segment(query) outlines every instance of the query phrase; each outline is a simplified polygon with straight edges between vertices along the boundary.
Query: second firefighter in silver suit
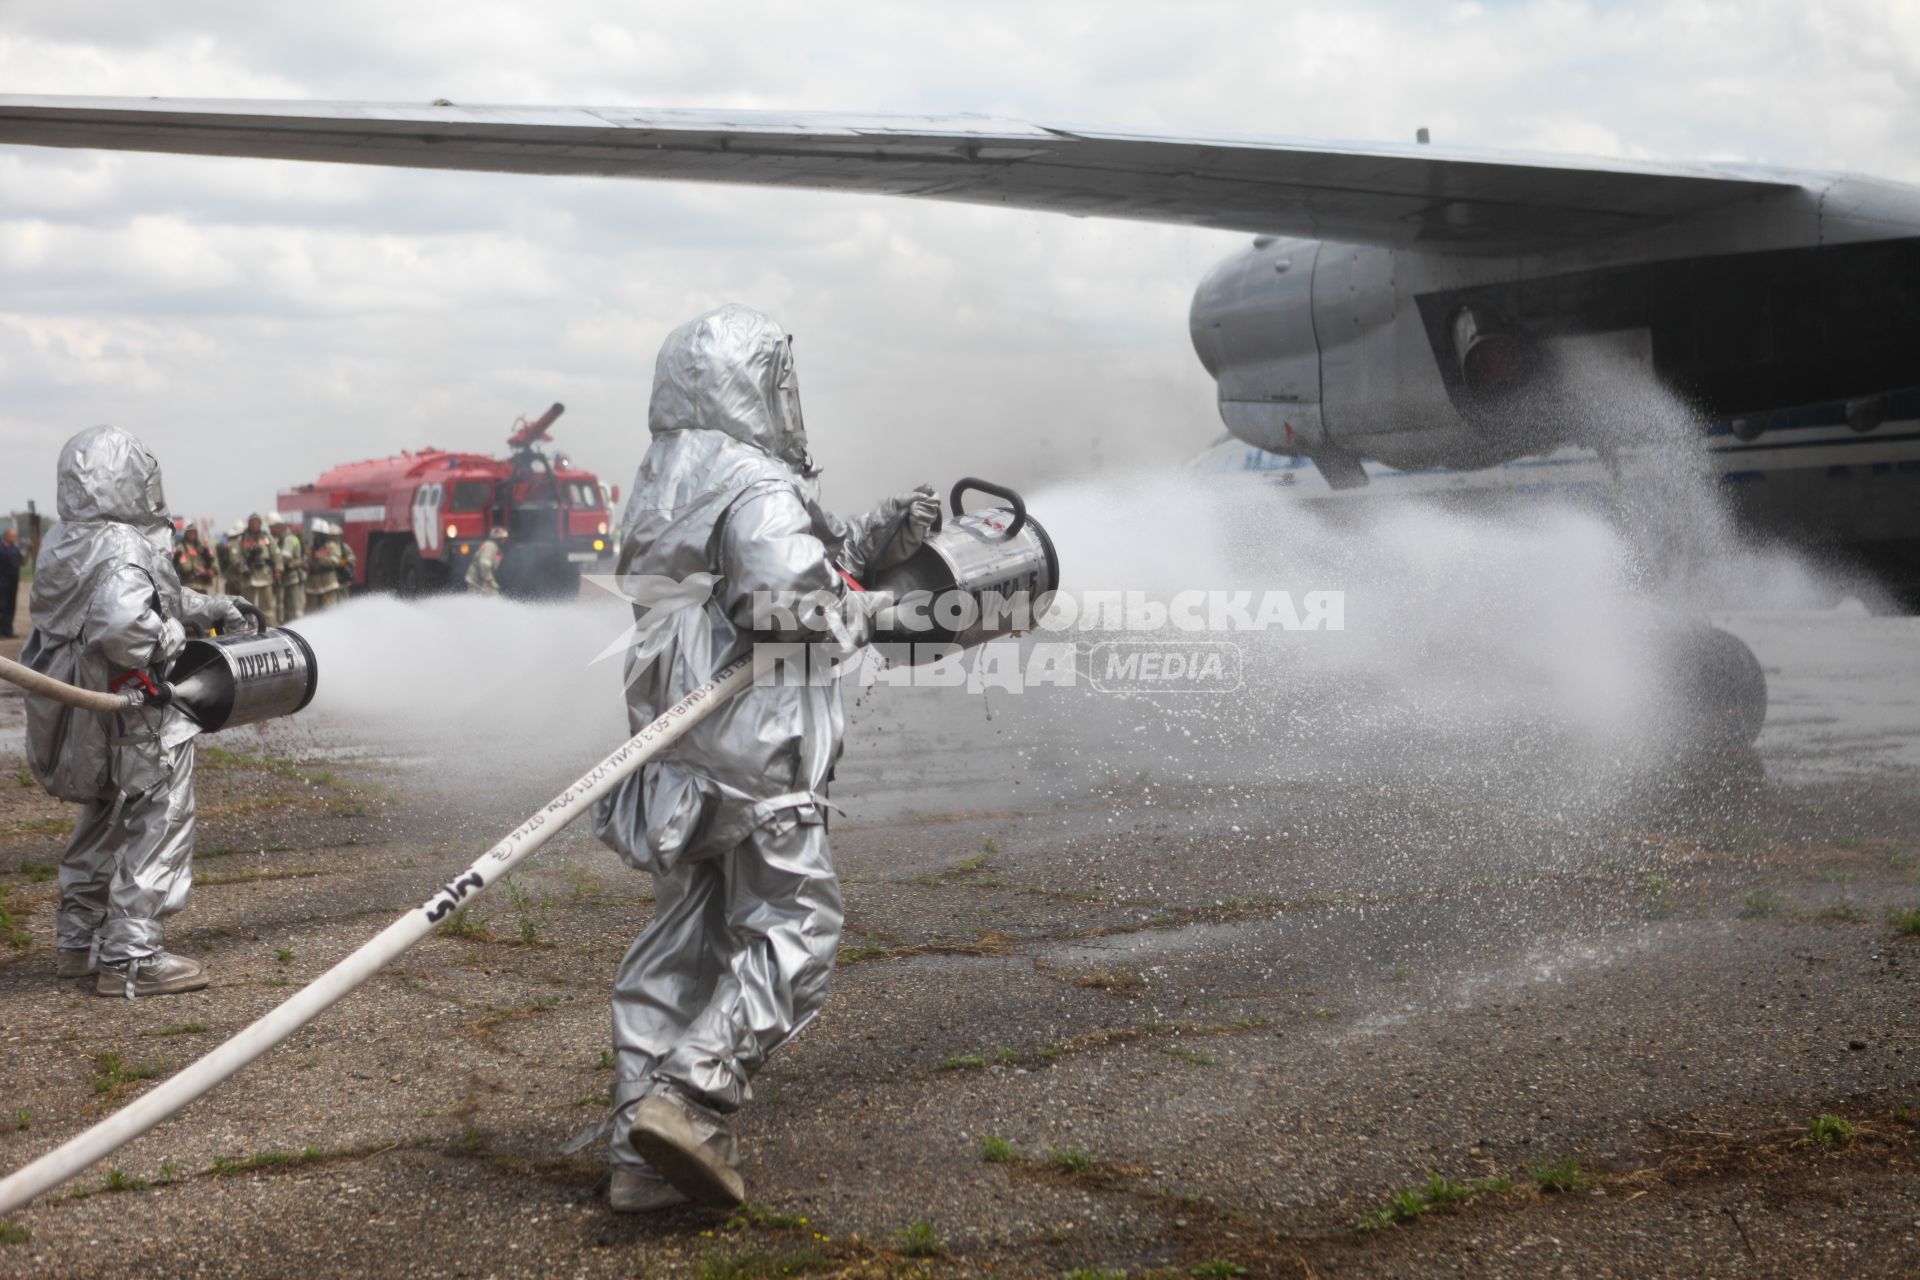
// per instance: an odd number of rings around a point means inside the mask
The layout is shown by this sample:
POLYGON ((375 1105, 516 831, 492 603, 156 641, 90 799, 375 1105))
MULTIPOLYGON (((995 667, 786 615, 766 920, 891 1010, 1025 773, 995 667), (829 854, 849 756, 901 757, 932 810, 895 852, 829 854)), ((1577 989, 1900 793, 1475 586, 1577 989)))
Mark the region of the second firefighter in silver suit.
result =
MULTIPOLYGON (((82 805, 60 867, 59 975, 74 978, 98 971, 95 990, 104 995, 162 994, 197 989, 208 981, 200 964, 162 949, 163 920, 184 905, 190 885, 195 813, 193 778, 195 724, 176 706, 151 706, 106 716, 29 696, 27 746, 32 773, 53 796, 82 805)), ((205 595, 180 585, 171 554, 172 527, 157 462, 133 435, 104 425, 82 431, 67 442, 58 461, 57 498, 60 518, 37 555, 32 594, 34 628, 21 656, 26 666, 81 688, 104 690, 121 677, 143 675, 157 682, 191 631, 237 631, 246 625, 230 597, 205 595)))
MULTIPOLYGON (((655 914, 619 966, 612 1003, 616 1071, 612 1203, 617 1210, 646 1210, 691 1199, 725 1204, 742 1198, 731 1116, 751 1098, 750 1080, 769 1054, 814 1017, 826 994, 842 924, 841 897, 828 845, 826 787, 841 748, 845 717, 837 684, 756 683, 719 708, 596 809, 596 833, 631 864, 656 876, 655 914)), ((636 730, 757 642, 806 640, 847 654, 866 640, 873 601, 845 584, 916 551, 937 511, 930 489, 902 495, 855 521, 840 520, 816 502, 789 337, 765 315, 730 304, 671 333, 657 359, 649 416, 651 439, 626 505, 618 567, 623 580, 698 584, 700 601, 670 610, 636 607, 643 639, 627 659, 629 720, 636 730), (756 604, 808 596, 831 604, 811 619, 775 621, 756 604)))

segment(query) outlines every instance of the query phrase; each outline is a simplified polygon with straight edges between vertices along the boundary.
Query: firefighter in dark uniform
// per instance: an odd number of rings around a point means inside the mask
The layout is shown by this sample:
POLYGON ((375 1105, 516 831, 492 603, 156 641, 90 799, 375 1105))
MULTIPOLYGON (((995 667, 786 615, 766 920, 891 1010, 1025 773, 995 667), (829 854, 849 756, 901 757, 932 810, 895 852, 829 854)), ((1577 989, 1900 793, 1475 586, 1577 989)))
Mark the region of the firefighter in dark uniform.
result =
POLYGON ((264 614, 267 627, 277 626, 279 618, 280 551, 275 540, 265 528, 260 514, 249 516, 245 529, 235 543, 237 581, 229 584, 232 593, 246 599, 264 614))
POLYGON ((214 560, 210 549, 203 544, 197 527, 189 524, 183 532, 182 539, 173 552, 174 565, 182 585, 204 594, 214 594, 216 573, 214 560))
POLYGON ((346 576, 343 572, 351 551, 344 556, 345 544, 337 526, 323 519, 314 519, 309 526, 312 546, 308 554, 306 596, 307 613, 318 613, 334 605, 344 598, 340 593, 345 584, 346 576))

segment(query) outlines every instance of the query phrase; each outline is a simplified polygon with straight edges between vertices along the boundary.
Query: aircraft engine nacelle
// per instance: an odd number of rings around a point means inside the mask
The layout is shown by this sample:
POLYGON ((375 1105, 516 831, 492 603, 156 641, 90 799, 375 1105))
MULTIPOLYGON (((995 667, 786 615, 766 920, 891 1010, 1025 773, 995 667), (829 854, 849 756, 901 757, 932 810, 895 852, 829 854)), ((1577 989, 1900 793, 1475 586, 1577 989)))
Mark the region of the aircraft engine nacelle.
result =
POLYGON ((1277 453, 1313 456, 1326 442, 1321 410, 1319 350, 1314 332, 1312 288, 1319 243, 1262 236, 1214 268, 1198 287, 1190 310, 1190 331, 1197 355, 1217 384, 1220 416, 1235 438, 1277 453))
MULTIPOLYGON (((1197 288, 1189 317, 1196 353, 1217 383, 1220 416, 1233 436, 1262 449, 1309 458, 1334 488, 1365 484, 1362 457, 1375 458, 1395 466, 1484 465, 1514 454, 1451 401, 1419 308, 1403 297, 1393 250, 1262 236, 1218 265, 1197 288)), ((1503 330, 1468 320, 1461 336, 1467 361, 1493 401, 1500 381, 1531 366, 1503 330)))

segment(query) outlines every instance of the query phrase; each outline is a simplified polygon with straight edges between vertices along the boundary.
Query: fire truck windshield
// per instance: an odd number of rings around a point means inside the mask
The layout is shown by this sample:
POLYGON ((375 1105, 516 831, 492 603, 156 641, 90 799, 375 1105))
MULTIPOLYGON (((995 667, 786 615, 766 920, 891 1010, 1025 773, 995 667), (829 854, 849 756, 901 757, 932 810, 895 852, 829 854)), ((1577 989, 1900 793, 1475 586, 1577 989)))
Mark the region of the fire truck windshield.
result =
POLYGON ((470 512, 483 510, 490 504, 492 496, 492 482, 487 480, 462 480, 454 485, 448 498, 447 509, 453 512, 470 512))

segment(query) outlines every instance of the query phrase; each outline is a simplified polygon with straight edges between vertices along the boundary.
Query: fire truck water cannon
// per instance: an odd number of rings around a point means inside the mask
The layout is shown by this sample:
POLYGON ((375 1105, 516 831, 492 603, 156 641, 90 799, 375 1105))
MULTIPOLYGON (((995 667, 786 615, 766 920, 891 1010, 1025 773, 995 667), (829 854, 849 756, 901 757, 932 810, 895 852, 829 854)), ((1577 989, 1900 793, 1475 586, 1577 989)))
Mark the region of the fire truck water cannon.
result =
POLYGON ((565 410, 564 404, 556 402, 537 420, 530 422, 523 418, 517 421, 515 430, 508 439, 509 446, 517 451, 531 447, 535 443, 549 439, 548 430, 554 422, 565 410))

